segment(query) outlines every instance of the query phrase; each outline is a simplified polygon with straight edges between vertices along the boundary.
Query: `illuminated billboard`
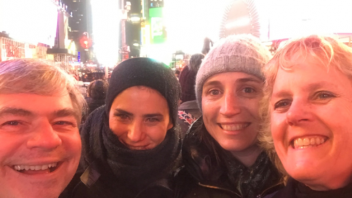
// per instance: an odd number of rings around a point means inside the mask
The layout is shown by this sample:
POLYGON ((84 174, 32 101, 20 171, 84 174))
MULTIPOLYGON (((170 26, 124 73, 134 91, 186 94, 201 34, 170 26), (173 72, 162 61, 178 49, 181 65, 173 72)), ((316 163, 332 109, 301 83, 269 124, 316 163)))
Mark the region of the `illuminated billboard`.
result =
POLYGON ((47 0, 0 0, 0 32, 4 31, 9 34, 10 37, 18 41, 22 42, 26 42, 34 44, 41 43, 53 46, 55 41, 56 34, 57 20, 57 8, 53 1, 47 0))
POLYGON ((120 31, 120 22, 122 17, 121 10, 119 10, 119 1, 115 0, 91 0, 92 10, 92 20, 93 34, 92 38, 94 42, 93 45, 93 49, 99 63, 105 66, 113 67, 117 64, 120 56, 119 49, 121 32, 120 31))
POLYGON ((166 33, 163 18, 163 8, 159 7, 157 8, 150 8, 149 11, 149 16, 150 20, 149 25, 150 23, 151 39, 151 43, 156 44, 164 43, 166 40, 166 33))

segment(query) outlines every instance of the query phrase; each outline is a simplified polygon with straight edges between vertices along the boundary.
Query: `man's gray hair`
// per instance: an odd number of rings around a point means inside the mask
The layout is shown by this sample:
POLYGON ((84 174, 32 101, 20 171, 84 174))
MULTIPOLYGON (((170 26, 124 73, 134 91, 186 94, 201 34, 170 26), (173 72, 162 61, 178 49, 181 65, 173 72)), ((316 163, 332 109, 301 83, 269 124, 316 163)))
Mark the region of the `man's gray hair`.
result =
MULTIPOLYGON (((1 62, 0 63, 0 94, 4 94, 25 93, 43 95, 54 95, 66 90, 68 93, 71 99, 73 107, 77 115, 78 125, 81 121, 83 108, 85 109, 85 99, 79 91, 78 86, 74 78, 72 77, 63 70, 57 66, 49 64, 48 62, 32 59, 17 59, 1 62)), ((51 104, 42 104, 46 106, 51 104)))

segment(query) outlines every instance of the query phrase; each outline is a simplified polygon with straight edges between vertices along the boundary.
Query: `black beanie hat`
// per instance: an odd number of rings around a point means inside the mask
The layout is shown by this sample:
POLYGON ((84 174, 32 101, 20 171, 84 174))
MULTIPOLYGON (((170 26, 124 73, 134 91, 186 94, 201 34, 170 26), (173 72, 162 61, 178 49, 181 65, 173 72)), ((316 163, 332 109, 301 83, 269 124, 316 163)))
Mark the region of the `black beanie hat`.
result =
MULTIPOLYGON (((126 89, 133 86, 144 86, 149 87, 158 91, 162 94, 166 100, 168 104, 170 117, 175 127, 177 118, 178 108, 178 102, 180 95, 180 86, 177 79, 174 74, 172 70, 164 64, 149 58, 133 58, 122 62, 114 69, 112 73, 106 98, 106 112, 108 116, 112 104, 117 95, 126 89)), ((142 105, 148 105, 147 103, 142 105)))

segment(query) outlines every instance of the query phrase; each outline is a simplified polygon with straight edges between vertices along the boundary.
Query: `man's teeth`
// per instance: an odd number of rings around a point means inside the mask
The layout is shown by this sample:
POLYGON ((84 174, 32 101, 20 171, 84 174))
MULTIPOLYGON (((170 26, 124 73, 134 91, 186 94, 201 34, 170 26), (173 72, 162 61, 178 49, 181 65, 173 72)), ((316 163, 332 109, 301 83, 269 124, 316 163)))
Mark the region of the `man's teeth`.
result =
POLYGON ((221 124, 222 129, 226 130, 227 131, 236 131, 241 130, 245 128, 250 124, 248 123, 244 124, 228 124, 224 125, 226 124, 221 124))
POLYGON ((30 170, 34 171, 45 170, 56 167, 57 165, 57 163, 50 163, 52 164, 40 165, 31 166, 25 165, 16 165, 15 164, 14 169, 18 171, 22 171, 26 170, 26 171, 30 170))
POLYGON ((326 141, 325 138, 321 137, 313 136, 315 137, 308 137, 302 138, 298 138, 293 141, 293 147, 296 148, 303 148, 308 147, 317 146, 324 143, 326 141))

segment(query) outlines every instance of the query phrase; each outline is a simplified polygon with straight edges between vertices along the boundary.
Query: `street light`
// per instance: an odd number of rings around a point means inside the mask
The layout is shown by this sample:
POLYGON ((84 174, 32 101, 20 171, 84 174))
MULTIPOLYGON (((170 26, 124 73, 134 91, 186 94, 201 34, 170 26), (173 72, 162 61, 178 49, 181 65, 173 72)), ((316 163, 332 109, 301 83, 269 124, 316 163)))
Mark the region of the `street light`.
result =
POLYGON ((140 18, 139 14, 135 13, 131 13, 133 14, 130 14, 129 21, 133 22, 131 23, 134 24, 139 24, 141 20, 141 16, 140 18))

